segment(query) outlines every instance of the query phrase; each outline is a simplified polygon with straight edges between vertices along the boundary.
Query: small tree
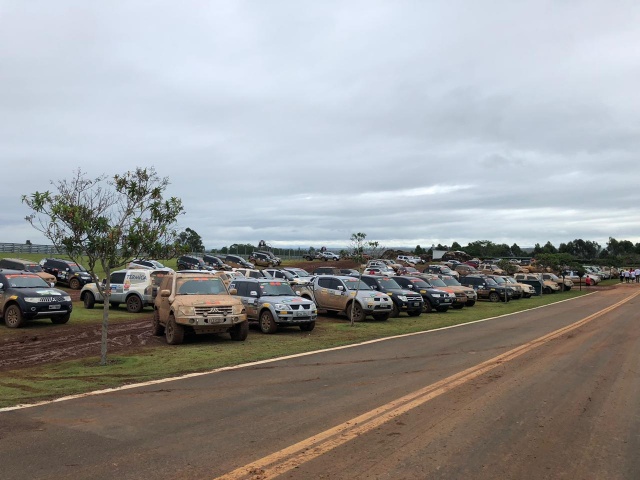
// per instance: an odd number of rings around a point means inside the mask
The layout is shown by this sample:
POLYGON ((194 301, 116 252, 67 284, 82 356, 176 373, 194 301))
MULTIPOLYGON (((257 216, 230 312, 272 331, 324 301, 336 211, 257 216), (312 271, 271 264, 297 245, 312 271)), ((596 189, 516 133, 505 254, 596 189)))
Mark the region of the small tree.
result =
POLYGON ((180 244, 184 249, 184 251, 196 253, 202 252, 206 251, 200 235, 194 230, 187 228, 182 232, 178 236, 178 240, 180 244))
POLYGON ((174 197, 165 200, 162 195, 169 183, 168 178, 159 178, 154 169, 139 168, 110 178, 103 175, 91 180, 78 169, 70 180, 50 181, 58 193, 39 192, 22 196, 22 201, 34 211, 25 219, 52 242, 57 249, 64 252, 78 264, 82 255, 86 258, 88 270, 104 300, 101 345, 101 365, 106 365, 109 310, 110 275, 113 270, 126 264, 133 258, 143 256, 169 259, 173 255, 177 234, 173 227, 177 218, 183 212, 182 201, 174 197), (99 263, 106 276, 106 282, 102 285, 95 272, 99 263))

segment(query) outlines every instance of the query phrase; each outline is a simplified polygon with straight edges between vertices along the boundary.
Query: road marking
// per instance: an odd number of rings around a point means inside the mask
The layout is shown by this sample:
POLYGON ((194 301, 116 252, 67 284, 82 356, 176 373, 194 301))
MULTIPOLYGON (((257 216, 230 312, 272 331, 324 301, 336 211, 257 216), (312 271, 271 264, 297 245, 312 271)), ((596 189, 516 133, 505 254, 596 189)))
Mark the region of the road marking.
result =
POLYGON ((501 315, 439 328, 375 339, 358 343, 300 353, 242 364, 219 368, 202 372, 197 372, 171 377, 131 384, 61 397, 51 400, 0 408, 0 413, 4 412, 30 408, 82 398, 155 385, 227 371, 262 365, 279 361, 304 357, 322 353, 352 348, 405 337, 437 333, 441 331, 456 328, 461 328, 466 326, 498 319, 567 302, 584 298, 599 292, 593 292, 581 296, 563 300, 549 304, 537 306, 529 309, 501 315))
POLYGON ((501 365, 518 357, 591 321, 619 307, 640 294, 638 292, 621 301, 572 324, 533 340, 502 354, 395 400, 327 430, 216 478, 215 480, 234 480, 258 478, 262 480, 273 479, 352 440, 409 411, 463 384, 484 374, 501 365))

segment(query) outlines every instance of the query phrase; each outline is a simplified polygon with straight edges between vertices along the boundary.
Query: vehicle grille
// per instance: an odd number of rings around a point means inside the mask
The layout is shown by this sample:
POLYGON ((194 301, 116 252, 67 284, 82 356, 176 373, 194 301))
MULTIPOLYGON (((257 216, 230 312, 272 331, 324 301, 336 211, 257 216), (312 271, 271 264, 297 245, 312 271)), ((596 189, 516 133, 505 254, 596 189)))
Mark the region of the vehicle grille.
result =
POLYGON ((52 303, 63 300, 62 297, 58 297, 60 298, 53 296, 49 297, 40 297, 38 301, 38 303, 52 303))
POLYGON ((204 307, 195 307, 195 311, 197 316, 222 315, 228 315, 232 313, 232 306, 219 306, 213 307, 208 306, 204 307))
POLYGON ((422 301, 422 297, 421 295, 411 296, 407 295, 407 301, 422 301))
POLYGON ((311 306, 310 304, 290 304, 290 306, 292 309, 293 310, 308 310, 312 307, 311 306))

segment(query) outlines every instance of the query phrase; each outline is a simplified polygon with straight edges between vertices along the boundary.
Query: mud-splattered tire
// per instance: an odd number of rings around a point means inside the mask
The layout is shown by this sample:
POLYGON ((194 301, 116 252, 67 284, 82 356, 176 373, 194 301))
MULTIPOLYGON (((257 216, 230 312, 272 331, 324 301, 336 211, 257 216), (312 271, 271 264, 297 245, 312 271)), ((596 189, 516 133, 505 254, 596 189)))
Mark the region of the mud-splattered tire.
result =
POLYGON ((348 316, 351 321, 356 322, 364 320, 364 314, 363 310, 361 306, 358 302, 354 301, 347 307, 348 316))
POLYGON ((24 321, 21 309, 18 305, 10 305, 6 310, 4 316, 5 323, 7 327, 12 328, 19 328, 24 325, 24 321))
POLYGON ((374 314, 372 315, 375 321, 387 321, 390 316, 390 314, 389 313, 386 313, 382 314, 374 314))
POLYGON ((83 297, 83 302, 85 309, 93 309, 95 305, 95 299, 94 295, 90 292, 85 292, 84 296, 83 297))
POLYGON ((177 345, 183 343, 184 339, 184 327, 176 323, 173 315, 171 315, 165 329, 165 334, 166 342, 171 345, 177 345))
POLYGON ((243 341, 247 338, 249 331, 249 326, 248 321, 244 321, 243 323, 237 324, 229 330, 231 340, 236 341, 243 341))
POLYGON ((392 318, 396 318, 399 316, 400 312, 400 311, 396 303, 394 302, 392 302, 392 308, 391 312, 388 316, 392 318))
POLYGON ((271 334, 277 332, 277 325, 274 320, 272 313, 266 309, 260 314, 259 324, 261 331, 266 334, 271 334))
POLYGON ((465 306, 470 307, 471 307, 475 305, 476 301, 472 300, 473 301, 467 301, 465 305, 465 306))
POLYGON ((429 313, 433 311, 433 308, 429 300, 425 300, 423 308, 423 312, 425 313, 429 313))
POLYGON ((315 327, 315 321, 310 322, 304 323, 299 326, 301 331, 303 331, 307 332, 312 331, 315 327))
POLYGON ((489 294, 489 298, 490 302, 496 303, 500 301, 500 295, 496 292, 492 292, 489 294))
POLYGON ((128 297, 126 301, 126 307, 128 312, 131 313, 137 313, 141 312, 143 308, 143 304, 141 300, 137 295, 133 294, 128 297))
POLYGON ((78 290, 81 288, 80 281, 76 278, 72 278, 69 282, 69 287, 74 290, 78 290))
POLYGON ((160 323, 160 318, 159 311, 154 309, 154 313, 152 323, 152 335, 155 336, 160 336, 164 335, 165 331, 165 327, 160 323))
POLYGON ((55 324, 66 324, 70 319, 71 315, 72 314, 68 313, 65 315, 51 318, 52 323, 55 324))

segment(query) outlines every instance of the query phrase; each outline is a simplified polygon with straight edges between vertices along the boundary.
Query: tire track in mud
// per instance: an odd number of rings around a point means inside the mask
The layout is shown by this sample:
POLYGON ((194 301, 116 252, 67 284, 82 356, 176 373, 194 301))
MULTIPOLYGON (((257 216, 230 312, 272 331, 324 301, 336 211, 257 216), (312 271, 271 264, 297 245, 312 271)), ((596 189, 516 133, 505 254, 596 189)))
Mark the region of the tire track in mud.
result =
MULTIPOLYGON (((65 360, 81 358, 100 355, 101 345, 101 325, 89 325, 87 326, 75 326, 69 329, 57 329, 45 332, 26 332, 18 337, 5 339, 0 345, 0 371, 23 367, 27 367, 65 360)), ((159 340, 151 335, 151 318, 147 318, 110 325, 108 335, 108 348, 110 353, 136 350, 150 343, 154 343, 159 340)))

